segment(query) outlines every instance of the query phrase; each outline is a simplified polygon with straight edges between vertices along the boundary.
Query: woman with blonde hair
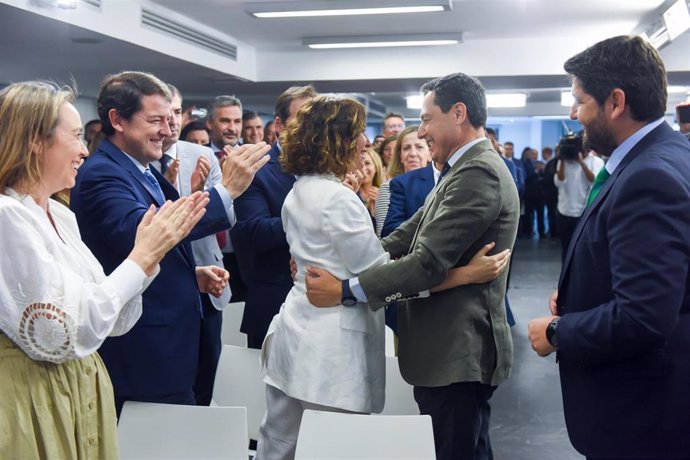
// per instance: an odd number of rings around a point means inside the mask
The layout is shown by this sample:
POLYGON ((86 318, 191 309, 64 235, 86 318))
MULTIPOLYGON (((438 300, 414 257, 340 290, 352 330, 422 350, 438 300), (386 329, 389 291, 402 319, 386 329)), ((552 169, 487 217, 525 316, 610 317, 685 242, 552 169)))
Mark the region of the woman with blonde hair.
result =
POLYGON ((394 151, 387 168, 387 176, 388 180, 380 187, 379 194, 376 201, 375 216, 377 236, 382 237, 383 226, 387 217, 390 200, 390 180, 402 174, 418 168, 427 166, 430 160, 429 148, 426 141, 417 137, 418 126, 411 126, 404 129, 399 136, 394 151), (405 150, 411 152, 415 152, 420 161, 416 163, 413 161, 403 161, 403 145, 405 145, 405 150))
POLYGON ((74 186, 77 171, 87 153, 81 137, 83 125, 73 104, 74 92, 48 83, 26 82, 11 85, 0 92, 0 243, 3 249, 0 255, 0 425, 0 458, 113 459, 118 457, 114 396, 108 373, 96 351, 108 335, 124 335, 142 314, 141 293, 158 273, 158 264, 165 254, 185 237, 204 213, 208 198, 201 194, 167 203, 156 213, 154 208, 149 209, 138 228, 133 248, 127 259, 108 276, 81 240, 74 215, 67 208, 50 198, 51 194, 74 186))
POLYGON ((378 196, 380 186, 382 185, 384 176, 382 163, 378 155, 375 150, 369 148, 364 150, 363 169, 363 176, 358 193, 370 214, 375 225, 375 218, 376 200, 378 196))

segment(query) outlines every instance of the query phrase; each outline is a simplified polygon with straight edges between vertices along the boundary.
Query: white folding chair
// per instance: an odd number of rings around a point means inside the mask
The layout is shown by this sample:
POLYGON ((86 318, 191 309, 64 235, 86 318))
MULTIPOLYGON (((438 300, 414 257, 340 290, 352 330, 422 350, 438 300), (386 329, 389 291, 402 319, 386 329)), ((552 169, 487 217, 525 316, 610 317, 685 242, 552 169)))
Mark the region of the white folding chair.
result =
POLYGON ((398 358, 390 356, 386 356, 386 376, 385 399, 385 405, 381 415, 419 415, 419 409, 413 394, 413 387, 405 381, 402 377, 399 369, 398 358))
POLYGON ((124 403, 118 426, 120 456, 121 460, 204 460, 208 459, 241 460, 248 460, 246 409, 242 407, 208 407, 136 402, 129 401, 124 403))
POLYGON ((212 401, 219 406, 239 406, 247 408, 248 433, 251 439, 258 439, 259 427, 266 411, 265 385, 263 381, 264 374, 261 369, 259 360, 260 350, 225 345, 222 350, 216 373, 212 401))
POLYGON ((245 303, 243 302, 235 302, 233 303, 229 303, 223 311, 222 327, 221 334, 221 340, 223 345, 232 345, 242 347, 247 347, 247 335, 239 331, 243 315, 245 303))
POLYGON ((435 451, 431 419, 429 415, 405 416, 382 416, 336 413, 305 410, 303 416, 299 432, 295 460, 385 460, 390 459, 403 460, 430 460, 435 458, 435 451))

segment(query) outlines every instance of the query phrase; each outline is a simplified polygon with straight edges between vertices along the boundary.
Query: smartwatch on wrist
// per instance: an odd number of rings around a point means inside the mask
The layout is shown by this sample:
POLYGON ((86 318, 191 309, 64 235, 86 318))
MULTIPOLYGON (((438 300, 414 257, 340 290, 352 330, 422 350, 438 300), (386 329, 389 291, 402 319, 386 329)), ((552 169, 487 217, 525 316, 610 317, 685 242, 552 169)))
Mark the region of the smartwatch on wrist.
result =
POLYGON ((546 332, 546 338, 549 344, 553 346, 554 348, 558 348, 557 331, 558 323, 561 318, 556 318, 547 325, 546 332))
POLYGON ((349 281, 347 278, 342 281, 342 293, 341 304, 346 307, 351 307, 357 304, 357 299, 352 292, 350 288, 349 281))

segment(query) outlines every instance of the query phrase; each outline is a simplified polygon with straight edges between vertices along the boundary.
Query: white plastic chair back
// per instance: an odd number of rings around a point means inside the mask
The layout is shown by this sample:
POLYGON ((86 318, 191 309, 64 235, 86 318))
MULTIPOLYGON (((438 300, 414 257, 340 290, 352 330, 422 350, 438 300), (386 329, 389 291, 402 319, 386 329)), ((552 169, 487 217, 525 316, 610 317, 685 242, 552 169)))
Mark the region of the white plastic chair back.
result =
POLYGON ((221 335, 221 341, 223 345, 232 345, 242 347, 247 347, 247 335, 239 331, 244 311, 245 302, 235 302, 227 305, 222 314, 223 315, 221 335))

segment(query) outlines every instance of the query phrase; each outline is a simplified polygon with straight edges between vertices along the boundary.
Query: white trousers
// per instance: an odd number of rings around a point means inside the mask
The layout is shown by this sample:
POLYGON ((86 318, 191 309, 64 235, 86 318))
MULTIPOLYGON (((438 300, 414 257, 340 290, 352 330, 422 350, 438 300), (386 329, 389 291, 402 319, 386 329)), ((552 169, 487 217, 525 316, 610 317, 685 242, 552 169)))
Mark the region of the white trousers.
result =
POLYGON ((267 412, 261 424, 255 460, 294 460, 297 439, 304 409, 333 412, 348 413, 352 412, 332 407, 319 405, 290 397, 279 389, 267 384, 266 389, 267 412))

